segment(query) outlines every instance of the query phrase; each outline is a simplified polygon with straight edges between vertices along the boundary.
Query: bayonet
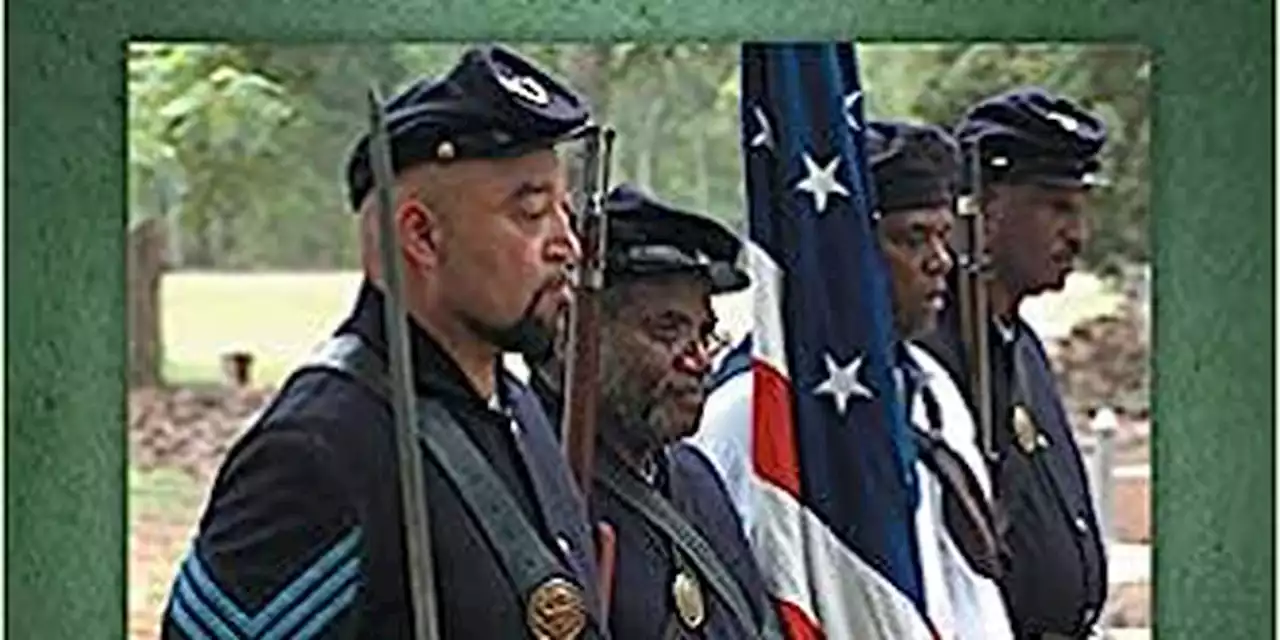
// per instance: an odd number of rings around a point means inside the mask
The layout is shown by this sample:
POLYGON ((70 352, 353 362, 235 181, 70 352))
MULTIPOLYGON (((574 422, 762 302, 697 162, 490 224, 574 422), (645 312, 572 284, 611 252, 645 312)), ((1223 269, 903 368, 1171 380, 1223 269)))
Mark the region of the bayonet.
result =
POLYGON ((400 490, 403 509, 403 521, 412 627, 415 640, 438 640, 437 604, 427 502, 422 458, 415 433, 417 426, 412 362, 408 340, 407 311, 404 301, 402 266, 394 217, 393 174, 390 145, 382 104, 376 87, 371 87, 369 94, 370 125, 369 160, 378 209, 379 249, 385 286, 385 321, 398 461, 400 490))

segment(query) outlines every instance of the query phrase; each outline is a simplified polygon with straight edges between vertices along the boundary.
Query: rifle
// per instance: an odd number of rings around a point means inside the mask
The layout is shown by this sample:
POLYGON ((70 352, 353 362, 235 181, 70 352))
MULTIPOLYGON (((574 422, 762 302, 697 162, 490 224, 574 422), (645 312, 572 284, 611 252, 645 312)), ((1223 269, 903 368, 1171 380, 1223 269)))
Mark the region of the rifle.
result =
POLYGON ((591 492, 596 430, 600 365, 599 336, 600 297, 604 282, 607 219, 602 204, 608 188, 609 158, 614 133, 611 128, 597 129, 586 137, 582 189, 585 195, 585 202, 574 223, 581 241, 583 258, 576 274, 574 303, 569 315, 566 367, 564 382, 563 442, 571 469, 585 500, 591 492))
POLYGON ((371 87, 368 95, 370 115, 369 159, 379 211, 379 249, 386 286, 384 307, 397 448, 409 584, 409 600, 412 610, 412 628, 416 640, 434 640, 438 638, 436 594, 422 459, 415 436, 417 421, 411 359, 408 343, 407 310, 404 303, 403 280, 394 217, 392 186, 394 180, 389 139, 381 100, 376 87, 371 87))
POLYGON ((965 356, 962 360, 967 366, 967 383, 969 395, 974 405, 979 448, 989 465, 996 461, 989 356, 989 334, 990 312, 987 284, 988 267, 984 237, 984 214, 981 207, 982 187, 982 167, 979 140, 970 145, 965 180, 967 188, 958 203, 957 290, 960 336, 965 356))
MULTIPOLYGON (((607 127, 595 128, 587 134, 584 149, 582 191, 585 197, 579 213, 575 215, 574 225, 581 242, 583 257, 576 274, 574 303, 569 316, 563 391, 562 439, 570 468, 577 483, 584 503, 588 504, 593 483, 600 366, 600 298, 604 283, 607 220, 602 202, 608 190, 610 161, 614 131, 607 127)), ((613 530, 606 524, 599 523, 596 530, 600 572, 602 601, 606 608, 611 599, 615 538, 613 530)))

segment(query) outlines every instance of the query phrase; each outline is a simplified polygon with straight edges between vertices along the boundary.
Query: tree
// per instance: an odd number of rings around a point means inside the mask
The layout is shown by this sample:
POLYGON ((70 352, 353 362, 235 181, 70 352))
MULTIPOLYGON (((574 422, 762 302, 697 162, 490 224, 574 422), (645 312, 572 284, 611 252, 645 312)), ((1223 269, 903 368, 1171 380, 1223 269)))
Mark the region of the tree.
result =
POLYGON ((971 104, 987 96, 1019 86, 1035 85, 1069 96, 1098 113, 1109 131, 1108 142, 1102 153, 1103 170, 1111 184, 1098 191, 1094 209, 1092 238, 1082 257, 1088 267, 1106 275, 1118 275, 1126 263, 1145 262, 1149 257, 1146 226, 1149 216, 1149 137, 1150 61, 1144 48, 1120 45, 1031 44, 919 45, 867 45, 861 48, 868 87, 868 109, 878 115, 890 114, 952 127, 971 104))
POLYGON ((182 240, 169 229, 190 228, 195 243, 187 257, 190 264, 211 264, 213 254, 228 252, 235 247, 235 221, 254 208, 247 183, 253 180, 263 158, 270 156, 272 129, 287 121, 293 113, 274 86, 257 75, 242 73, 233 66, 236 50, 226 47, 164 46, 142 45, 129 51, 129 156, 128 185, 129 206, 128 261, 131 382, 138 385, 159 384, 163 359, 160 317, 160 277, 168 262, 168 245, 182 240))
MULTIPOLYGON (((352 144, 367 128, 366 89, 374 81, 389 95, 421 77, 442 77, 468 45, 454 43, 377 45, 229 45, 137 48, 130 59, 130 202, 134 217, 169 210, 180 265, 219 268, 333 269, 354 267, 358 251, 346 202, 343 169, 352 144)), ((1078 98, 1101 113, 1112 132, 1103 162, 1114 183, 1099 194, 1097 232, 1084 258, 1097 269, 1146 257, 1149 62, 1141 49, 1108 45, 942 44, 859 44, 865 107, 871 117, 907 118, 949 125, 976 99, 1018 84, 1037 84, 1078 98)), ((598 118, 618 130, 612 168, 613 181, 632 181, 675 204, 706 212, 742 232, 745 222, 738 107, 738 48, 736 44, 592 43, 579 45, 507 43, 586 94, 598 118)))

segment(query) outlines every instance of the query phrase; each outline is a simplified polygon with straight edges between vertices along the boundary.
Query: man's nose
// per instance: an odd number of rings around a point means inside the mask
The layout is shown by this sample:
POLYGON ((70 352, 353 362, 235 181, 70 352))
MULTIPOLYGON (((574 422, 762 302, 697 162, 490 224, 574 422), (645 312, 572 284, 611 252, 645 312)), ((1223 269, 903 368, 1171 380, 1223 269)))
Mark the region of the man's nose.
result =
POLYGON ((1076 215, 1068 218, 1063 227, 1062 232, 1064 238, 1078 248, 1083 246, 1088 239, 1089 231, 1089 227, 1088 222, 1083 215, 1076 215))
POLYGON ((576 265, 582 260, 582 244, 572 226, 572 222, 566 207, 560 206, 554 216, 555 224, 548 246, 548 258, 555 262, 568 265, 576 265))
POLYGON ((710 371, 711 365, 711 349, 707 341, 700 339, 693 339, 688 342, 677 357, 676 362, 678 368, 683 372, 700 377, 707 375, 710 371))
POLYGON ((954 259, 951 254, 945 238, 938 238, 930 242, 930 251, 925 261, 924 265, 927 275, 936 276, 944 275, 950 272, 954 265, 954 259))

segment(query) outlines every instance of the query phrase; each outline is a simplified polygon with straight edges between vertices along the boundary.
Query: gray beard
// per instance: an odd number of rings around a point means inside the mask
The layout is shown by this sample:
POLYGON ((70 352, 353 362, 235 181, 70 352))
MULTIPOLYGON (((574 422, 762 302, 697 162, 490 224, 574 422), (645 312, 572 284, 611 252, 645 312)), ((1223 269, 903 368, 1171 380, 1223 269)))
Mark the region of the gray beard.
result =
POLYGON ((602 420, 600 425, 601 435, 633 454, 649 453, 661 448, 664 444, 661 432, 655 423, 657 406, 651 389, 637 389, 623 373, 625 369, 612 359, 613 353, 604 353, 602 357, 602 367, 609 367, 601 393, 602 420))

